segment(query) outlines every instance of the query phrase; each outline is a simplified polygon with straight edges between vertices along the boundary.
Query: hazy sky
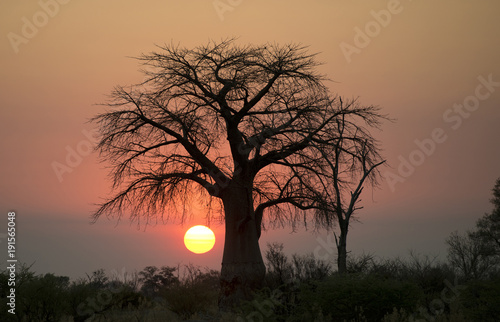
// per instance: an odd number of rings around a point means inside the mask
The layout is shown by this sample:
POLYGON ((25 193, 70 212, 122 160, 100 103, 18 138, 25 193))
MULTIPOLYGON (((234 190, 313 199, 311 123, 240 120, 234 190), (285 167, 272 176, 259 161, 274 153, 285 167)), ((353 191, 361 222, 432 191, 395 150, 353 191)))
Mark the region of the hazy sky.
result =
MULTIPOLYGON (((138 63, 132 57, 155 50, 155 44, 173 43, 188 47, 235 36, 239 43, 296 42, 308 45, 322 63, 321 71, 333 80, 329 85, 332 91, 348 97, 358 97, 362 103, 378 105, 396 122, 384 124, 381 132, 376 132, 389 164, 379 190, 362 195, 365 208, 359 213, 360 223, 353 223, 348 238, 348 248, 356 254, 368 252, 384 257, 406 255, 409 250, 445 257, 445 238, 453 231, 471 229, 478 218, 491 209, 489 201, 495 180, 500 176, 500 43, 498 39, 500 3, 495 0, 473 1, 460 0, 344 1, 258 1, 238 0, 202 1, 152 1, 43 0, 39 1, 1 1, 0 6, 0 154, 0 208, 3 218, 0 233, 6 233, 7 211, 17 211, 18 257, 41 273, 49 272, 76 277, 99 268, 133 271, 148 265, 173 265, 190 263, 219 269, 222 257, 223 226, 213 226, 217 240, 214 250, 204 255, 194 255, 183 247, 182 235, 191 225, 204 223, 202 218, 194 218, 183 226, 171 224, 138 229, 125 218, 120 223, 102 218, 94 225, 89 225, 89 215, 97 203, 110 192, 106 169, 88 149, 93 143, 88 119, 103 109, 99 105, 114 86, 131 84, 142 80, 138 63), (65 165, 72 171, 57 174, 53 167, 54 163, 65 165)), ((295 233, 287 228, 265 232, 260 244, 264 251, 267 242, 282 241, 287 252, 310 253, 318 249, 325 255, 326 230, 315 234, 301 230, 295 233)))

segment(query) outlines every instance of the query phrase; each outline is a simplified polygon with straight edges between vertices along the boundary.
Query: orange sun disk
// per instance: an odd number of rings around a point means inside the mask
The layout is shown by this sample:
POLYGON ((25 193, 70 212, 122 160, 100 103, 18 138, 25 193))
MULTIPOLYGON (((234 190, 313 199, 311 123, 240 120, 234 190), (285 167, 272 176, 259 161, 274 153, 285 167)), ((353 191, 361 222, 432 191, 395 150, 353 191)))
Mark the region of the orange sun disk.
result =
POLYGON ((184 237, 184 243, 187 249, 194 253, 199 254, 205 253, 211 250, 215 243, 215 236, 212 230, 206 226, 200 225, 189 228, 184 237))

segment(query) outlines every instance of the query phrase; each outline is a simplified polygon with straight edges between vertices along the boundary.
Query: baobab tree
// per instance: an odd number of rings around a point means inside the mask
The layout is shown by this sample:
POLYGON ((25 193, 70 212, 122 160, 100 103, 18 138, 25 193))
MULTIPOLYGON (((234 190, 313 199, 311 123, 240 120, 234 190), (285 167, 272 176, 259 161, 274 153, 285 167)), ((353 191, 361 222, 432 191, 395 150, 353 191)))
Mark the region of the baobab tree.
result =
POLYGON ((314 55, 308 54, 306 48, 298 45, 279 45, 275 44, 238 46, 233 39, 189 49, 171 45, 159 47, 159 51, 138 57, 145 67, 146 80, 136 86, 115 88, 107 105, 108 110, 93 118, 102 135, 97 148, 103 159, 111 163, 114 195, 101 204, 93 215, 94 221, 103 215, 119 218, 127 214, 134 221, 147 223, 158 218, 183 220, 187 214, 183 201, 196 195, 205 203, 208 217, 220 211, 225 225, 225 239, 222 263, 220 308, 227 308, 241 300, 250 298, 252 291, 260 287, 265 275, 265 269, 258 241, 264 224, 293 224, 311 220, 323 225, 333 213, 319 210, 324 203, 323 183, 318 178, 326 149, 342 139, 334 125, 340 117, 350 119, 349 126, 357 127, 354 120, 365 122, 378 115, 375 106, 361 107, 355 104, 344 105, 339 97, 331 95, 324 84, 325 78, 316 72, 317 63, 314 55))

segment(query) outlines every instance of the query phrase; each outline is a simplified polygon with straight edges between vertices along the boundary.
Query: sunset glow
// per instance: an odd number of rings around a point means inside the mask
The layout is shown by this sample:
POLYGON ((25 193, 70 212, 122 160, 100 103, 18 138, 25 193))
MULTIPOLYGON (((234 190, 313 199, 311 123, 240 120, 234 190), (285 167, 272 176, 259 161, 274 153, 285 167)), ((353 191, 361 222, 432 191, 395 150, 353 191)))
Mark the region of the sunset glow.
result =
MULTIPOLYGON (((135 212, 133 207, 150 205, 145 198, 124 211, 121 219, 104 216, 94 223, 89 217, 100 203, 126 187, 114 191, 110 168, 116 160, 103 161, 95 149, 101 137, 90 119, 109 110, 105 105, 115 86, 129 87, 146 79, 141 70, 155 71, 133 57, 160 51, 158 45, 191 49, 234 37, 238 46, 302 44, 321 64, 313 70, 329 80, 324 83, 332 93, 346 98, 359 98, 359 104, 378 106, 390 119, 373 132, 387 161, 381 169, 378 189, 363 189, 356 222, 349 227, 348 247, 352 255, 373 254, 379 258, 407 258, 409 250, 447 261, 446 238, 454 231, 464 232, 471 229, 482 215, 491 211, 491 190, 500 174, 500 63, 500 44, 498 40, 500 1, 489 0, 481 1, 270 1, 81 1, 42 0, 38 1, 0 1, 3 40, 0 44, 0 149, 0 204, 4 218, 0 228, 0 244, 6 269, 8 237, 7 214, 15 211, 19 260, 31 266, 36 275, 51 273, 77 280, 99 269, 133 272, 148 266, 176 266, 180 263, 220 270, 226 236, 224 206, 217 197, 211 198, 203 185, 173 188, 191 194, 175 198, 165 195, 162 200, 174 200, 163 210, 135 212), (183 242, 187 229, 199 224, 209 226, 218 241, 212 249, 198 256, 187 250, 183 242)), ((281 217, 264 212, 264 225, 259 242, 261 254, 265 254, 268 243, 283 243, 287 255, 315 253, 334 264, 337 259, 333 229, 315 229, 314 224, 288 226, 285 219, 297 217, 294 211, 286 211, 274 226, 268 220, 281 217)), ((206 126, 207 140, 192 142, 199 145, 210 139, 209 157, 228 174, 234 170, 226 133, 207 134, 213 125, 225 131, 225 123, 206 126)), ((163 137, 145 135, 143 140, 130 141, 130 149, 159 144, 163 137)), ((274 179, 263 169, 257 182, 265 185, 274 179)), ((263 114, 242 119, 245 124, 260 126, 256 118, 263 114)), ((174 153, 185 157, 186 151, 180 146, 174 153)), ((161 169, 162 156, 152 163, 161 169)), ((248 147, 262 141, 265 137, 257 137, 248 147)), ((271 128, 275 122, 270 119, 266 124, 271 128)), ((124 184, 133 179, 125 175, 124 184)), ((255 86, 248 95, 259 91, 255 86)))
POLYGON ((199 254, 205 253, 211 250, 215 243, 215 236, 212 230, 205 226, 201 225, 197 225, 190 228, 186 233, 184 237, 184 243, 187 249, 194 253, 199 254))

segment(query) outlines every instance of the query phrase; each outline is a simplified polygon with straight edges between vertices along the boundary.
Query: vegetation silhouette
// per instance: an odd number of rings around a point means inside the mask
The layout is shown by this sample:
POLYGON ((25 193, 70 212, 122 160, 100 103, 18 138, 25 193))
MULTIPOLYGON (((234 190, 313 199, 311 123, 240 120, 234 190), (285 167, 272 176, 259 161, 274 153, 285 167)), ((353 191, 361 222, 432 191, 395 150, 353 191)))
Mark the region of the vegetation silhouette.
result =
MULTIPOLYGON (((427 256, 420 256, 412 253, 409 259, 376 259, 375 255, 348 256, 347 273, 339 274, 330 263, 317 259, 311 254, 287 256, 282 243, 271 243, 265 253, 267 272, 263 287, 256 292, 253 300, 240 302, 232 312, 220 312, 218 306, 220 272, 189 265, 182 267, 164 267, 147 266, 141 272, 109 275, 101 268, 84 277, 70 282, 68 277, 45 274, 36 275, 28 265, 22 265, 17 280, 17 315, 13 316, 3 309, 0 315, 2 321, 216 321, 349 321, 383 321, 387 322, 432 321, 498 321, 500 314, 498 303, 500 291, 500 272, 497 267, 480 278, 471 278, 461 273, 450 263, 443 263, 427 256)), ((0 282, 6 282, 10 273, 5 270, 0 273, 0 282)), ((2 287, 1 296, 6 299, 6 290, 2 287)))
MULTIPOLYGON (((9 314, 7 310, 0 310, 1 321, 228 321, 376 321, 393 322, 428 321, 498 321, 500 317, 500 264, 496 238, 499 234, 497 217, 500 206, 500 177, 493 188, 493 211, 479 219, 474 229, 456 242, 457 233, 452 233, 448 241, 448 264, 432 258, 411 253, 409 259, 378 259, 373 255, 349 256, 346 264, 347 270, 343 273, 334 270, 330 263, 317 258, 312 254, 287 256, 281 243, 270 243, 265 254, 267 273, 261 289, 257 290, 252 300, 242 301, 229 312, 219 311, 218 302, 220 272, 191 265, 185 266, 181 277, 180 267, 164 267, 146 266, 141 272, 109 276, 102 268, 75 281, 49 273, 36 275, 28 265, 20 264, 16 279, 16 315, 9 314)), ((0 285, 7 285, 10 272, 6 268, 0 272, 0 285)), ((7 300, 9 289, 1 287, 0 296, 7 300)))

